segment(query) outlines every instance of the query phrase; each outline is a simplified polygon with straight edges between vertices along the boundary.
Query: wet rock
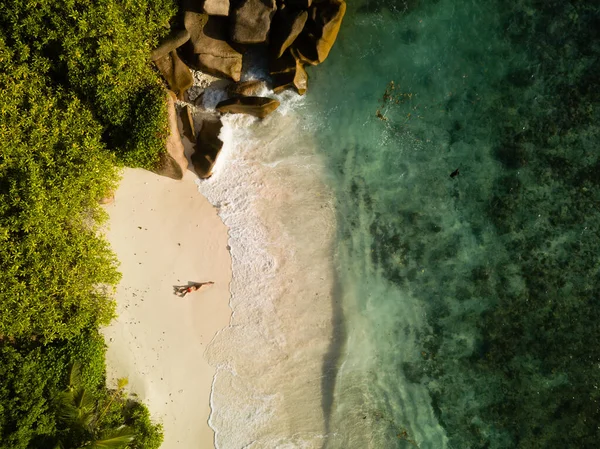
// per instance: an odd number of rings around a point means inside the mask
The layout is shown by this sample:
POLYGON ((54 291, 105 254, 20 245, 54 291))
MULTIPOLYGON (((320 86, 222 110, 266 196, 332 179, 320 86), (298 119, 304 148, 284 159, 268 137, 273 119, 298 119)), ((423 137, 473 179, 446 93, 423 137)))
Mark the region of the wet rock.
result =
POLYGON ((179 57, 176 51, 172 50, 171 52, 154 62, 163 77, 167 82, 170 89, 181 99, 188 88, 192 86, 193 82, 193 77, 190 70, 186 65, 179 57))
POLYGON ((182 45, 190 39, 190 33, 185 29, 183 30, 175 31, 170 34, 157 49, 154 50, 151 55, 151 60, 155 61, 162 58, 167 55, 172 51, 176 49, 182 45))
POLYGON ((265 81, 259 80, 251 80, 248 81, 232 84, 227 88, 227 92, 230 97, 241 96, 255 96, 259 95, 262 91, 266 90, 266 85, 265 81))
POLYGON ((292 44, 302 31, 308 17, 308 11, 293 10, 289 8, 285 8, 276 13, 274 17, 269 39, 272 54, 277 58, 281 57, 286 49, 292 44))
POLYGON ((273 76, 273 92, 278 94, 289 88, 294 88, 300 96, 306 93, 308 81, 308 75, 302 64, 299 64, 296 70, 292 72, 285 73, 273 76))
POLYGON ((177 122, 177 118, 174 101, 169 94, 167 98, 168 122, 169 126, 169 134, 166 140, 166 153, 162 153, 158 166, 155 171, 157 174, 178 180, 182 179, 184 174, 187 169, 188 163, 184 153, 184 147, 180 136, 177 122))
POLYGON ((220 113, 237 113, 248 114, 260 118, 264 118, 275 110, 280 104, 278 100, 270 98, 249 96, 251 97, 239 97, 226 100, 219 103, 216 108, 220 113))
POLYGON ((273 83, 272 89, 275 93, 279 93, 288 88, 294 88, 298 94, 302 95, 306 92, 308 83, 308 75, 301 60, 293 50, 287 52, 285 60, 281 63, 279 72, 271 72, 271 76, 273 83))
POLYGON ((291 50, 287 50, 280 58, 275 59, 271 59, 269 63, 269 71, 271 75, 286 73, 290 72, 295 71, 296 67, 296 60, 292 54, 291 50))
POLYGON ((275 0, 237 0, 232 6, 231 17, 232 21, 231 26, 231 41, 242 44, 254 44, 266 42, 268 36, 272 18, 275 12, 276 8, 275 0))
POLYGON ((242 54, 236 50, 226 41, 227 37, 228 22, 227 18, 206 15, 187 11, 184 16, 185 27, 190 32, 190 39, 182 48, 186 62, 193 68, 215 76, 229 78, 235 81, 240 81, 242 66, 242 54))
POLYGON ((196 140, 195 151, 192 155, 191 158, 195 171, 200 178, 207 178, 212 175, 212 171, 224 143, 219 139, 219 135, 222 125, 221 120, 215 117, 210 119, 204 119, 196 140))
POLYGON ((309 17, 302 32, 296 42, 296 47, 300 56, 305 63, 315 65, 324 61, 327 57, 337 37, 346 9, 346 3, 342 0, 327 0, 312 5, 309 11, 309 17))

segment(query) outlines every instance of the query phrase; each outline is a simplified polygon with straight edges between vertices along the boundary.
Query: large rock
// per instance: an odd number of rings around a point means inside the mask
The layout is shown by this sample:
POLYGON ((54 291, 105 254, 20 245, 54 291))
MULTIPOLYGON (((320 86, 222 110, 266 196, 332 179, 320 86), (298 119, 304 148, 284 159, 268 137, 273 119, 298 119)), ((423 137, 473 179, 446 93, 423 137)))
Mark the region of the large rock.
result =
POLYGON ((239 97, 226 100, 217 104, 216 110, 222 113, 239 113, 248 114, 262 119, 275 110, 280 104, 278 100, 270 98, 249 96, 251 97, 239 97))
POLYGON ((294 88, 301 96, 307 91, 308 75, 305 69, 302 61, 294 50, 289 50, 284 53, 283 57, 276 60, 271 63, 271 76, 273 83, 272 89, 275 93, 279 93, 288 88, 294 88))
POLYGON ((284 52, 295 40, 302 31, 308 17, 308 11, 293 10, 286 7, 275 14, 272 25, 269 39, 272 53, 276 58, 281 57, 284 52))
POLYGON ((273 77, 273 92, 278 94, 289 88, 294 88, 298 94, 302 95, 306 92, 308 83, 308 75, 302 64, 299 64, 294 71, 275 75, 273 77))
POLYGON ((181 0, 181 8, 183 11, 187 11, 200 13, 204 13, 215 16, 226 16, 229 14, 230 4, 229 0, 181 0))
POLYGON ((242 44, 254 44, 266 42, 268 36, 272 18, 276 9, 276 5, 275 0, 237 0, 232 6, 231 16, 232 20, 230 31, 231 41, 242 44))
POLYGON ((190 34, 186 29, 172 32, 163 42, 159 47, 152 52, 151 56, 151 60, 155 61, 162 58, 168 54, 182 45, 190 39, 190 34))
POLYGON ((311 6, 312 2, 312 0, 285 0, 285 4, 286 6, 290 6, 301 9, 307 9, 311 6))
POLYGON ((346 3, 342 0, 327 0, 313 4, 309 11, 309 18, 306 23, 303 31, 297 40, 295 46, 304 62, 313 65, 323 62, 327 57, 337 37, 346 9, 346 3))
POLYGON ((190 39, 182 48, 186 62, 193 68, 215 76, 229 78, 235 81, 240 81, 242 66, 242 54, 234 49, 226 40, 227 36, 228 23, 227 18, 211 16, 187 11, 184 16, 185 27, 190 32, 190 39))
POLYGON ((227 92, 230 97, 243 96, 258 96, 262 92, 266 90, 266 85, 265 81, 259 80, 252 80, 228 85, 227 92))
POLYGON ((172 97, 168 94, 167 99, 169 134, 166 140, 166 153, 161 154, 161 158, 158 166, 155 171, 157 174, 169 177, 173 179, 180 180, 187 169, 188 163, 184 153, 184 147, 179 132, 174 102, 172 97))
POLYGON ((203 11, 210 15, 221 16, 228 16, 229 12, 230 4, 229 0, 203 0, 203 11))
POLYGON ((296 61, 290 50, 287 50, 280 58, 274 59, 270 59, 269 64, 269 71, 271 75, 285 73, 290 72, 295 70, 296 66, 296 61))
POLYGON ((195 151, 192 155, 191 158, 195 171, 200 178, 207 178, 212 175, 212 171, 224 143, 219 139, 219 135, 222 125, 220 119, 215 118, 213 119, 204 119, 196 140, 195 151))
POLYGON ((189 69, 186 65, 179 57, 176 51, 172 50, 170 53, 155 61, 155 64, 173 92, 175 92, 178 98, 182 99, 186 90, 193 85, 193 77, 189 69))
POLYGON ((184 136, 191 142, 196 142, 196 134, 195 125, 192 112, 192 108, 188 103, 184 107, 180 108, 179 115, 182 125, 182 131, 184 136))

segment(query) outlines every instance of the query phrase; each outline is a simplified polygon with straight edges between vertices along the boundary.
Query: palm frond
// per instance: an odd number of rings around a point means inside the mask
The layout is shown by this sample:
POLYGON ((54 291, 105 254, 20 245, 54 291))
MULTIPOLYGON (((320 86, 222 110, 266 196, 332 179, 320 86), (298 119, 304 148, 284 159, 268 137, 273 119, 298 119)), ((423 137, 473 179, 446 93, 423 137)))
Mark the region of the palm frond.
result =
POLYGON ((81 381, 81 365, 79 362, 75 362, 72 366, 70 371, 69 378, 69 389, 73 389, 80 386, 82 382, 81 381))
POLYGON ((106 434, 103 439, 94 441, 79 449, 122 449, 124 448, 135 439, 135 433, 133 429, 127 426, 122 426, 106 434))
POLYGON ((126 386, 128 385, 128 378, 126 377, 122 378, 117 379, 117 390, 121 390, 126 386))
POLYGON ((93 399, 84 387, 79 387, 72 390, 61 392, 58 398, 59 403, 58 412, 58 419, 71 425, 75 424, 88 430, 94 418, 95 404, 93 399))

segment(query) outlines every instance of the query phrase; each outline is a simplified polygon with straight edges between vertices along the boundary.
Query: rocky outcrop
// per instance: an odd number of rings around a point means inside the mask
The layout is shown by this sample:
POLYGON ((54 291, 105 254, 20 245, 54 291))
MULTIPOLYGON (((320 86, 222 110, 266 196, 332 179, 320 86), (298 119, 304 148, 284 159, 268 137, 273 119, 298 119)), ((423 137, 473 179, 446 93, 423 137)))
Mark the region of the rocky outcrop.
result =
POLYGON ((199 3, 202 3, 202 7, 204 12, 210 15, 221 16, 227 16, 229 13, 230 4, 229 0, 199 0, 199 3))
POLYGON ((262 91, 266 90, 266 85, 265 81, 259 80, 252 80, 248 81, 232 84, 227 88, 227 92, 230 97, 243 96, 258 96, 262 91))
POLYGON ((275 58, 280 58, 288 47, 292 44, 302 31, 308 17, 308 11, 295 10, 286 7, 282 10, 277 11, 272 24, 270 36, 270 43, 271 51, 275 58))
POLYGON ((176 51, 172 50, 171 52, 155 61, 155 64, 162 75, 167 82, 170 89, 176 94, 178 98, 182 99, 187 89, 193 85, 193 77, 189 69, 186 65, 179 57, 176 51))
POLYGON ((151 60, 155 61, 162 58, 168 54, 182 45, 190 39, 190 34, 186 29, 172 32, 163 42, 160 46, 151 53, 151 60))
POLYGON ((222 123, 218 118, 212 119, 204 119, 196 140, 195 151, 192 155, 191 158, 196 174, 201 178, 207 178, 212 175, 212 171, 224 143, 219 138, 219 134, 222 127, 222 123))
POLYGON ((182 130, 184 135, 189 141, 194 142, 196 141, 196 133, 194 121, 192 112, 192 108, 190 105, 186 105, 179 109, 179 116, 182 123, 182 130))
POLYGON ((157 169, 154 171, 158 174, 177 180, 181 180, 188 166, 188 162, 184 152, 184 147, 179 132, 174 102, 172 97, 168 94, 167 99, 168 120, 169 128, 169 134, 166 141, 166 152, 162 154, 157 169))
POLYGON ((182 11, 194 12, 203 14, 207 14, 215 16, 228 16, 230 7, 230 0, 180 0, 181 8, 182 11))
POLYGON ((312 3, 312 0, 285 0, 285 3, 286 7, 292 7, 300 9, 309 9, 312 3))
POLYGON ((232 41, 241 44, 256 44, 266 42, 271 25, 271 21, 276 9, 276 5, 275 0, 236 0, 232 5, 231 17, 230 36, 232 41))
POLYGON ((294 88, 301 96, 306 92, 308 83, 308 75, 301 60, 294 50, 287 50, 283 57, 275 61, 271 66, 271 76, 273 83, 273 92, 279 93, 288 88, 294 88))
MULTIPOLYGON (((249 45, 264 44, 261 48, 269 50, 269 71, 272 83, 268 86, 277 94, 286 89, 293 89, 302 95, 307 91, 308 76, 304 65, 316 65, 326 59, 338 34, 346 9, 345 0, 180 0, 184 29, 172 32, 151 55, 172 91, 176 92, 178 98, 211 108, 218 102, 225 86, 230 99, 216 104, 219 113, 242 113, 264 118, 279 106, 278 100, 261 97, 266 88, 266 82, 257 80, 241 82, 243 54, 248 48, 248 60, 252 61, 249 45), (185 64, 210 76, 233 80, 235 85, 225 80, 211 81, 210 86, 198 84, 184 96, 194 79, 185 64)), ((180 110, 184 135, 199 148, 207 148, 211 146, 198 141, 190 106, 180 110)), ((194 164, 199 172, 208 177, 218 151, 197 151, 194 164)), ((162 161, 164 171, 172 167, 172 176, 179 176, 171 158, 162 161)), ((209 121, 205 128, 205 142, 211 129, 215 132, 217 125, 209 121)), ((219 149, 214 137, 212 146, 219 149)))
POLYGON ((305 94, 308 84, 308 75, 302 64, 298 64, 296 68, 290 72, 273 75, 273 91, 278 94, 289 88, 294 88, 300 96, 305 94))
POLYGON ((250 97, 239 97, 226 100, 219 103, 216 108, 220 113, 237 113, 248 114, 260 118, 264 118, 276 109, 280 104, 278 100, 270 98, 249 96, 250 97))
POLYGON ((242 62, 242 54, 233 48, 227 41, 227 33, 228 25, 227 18, 212 16, 186 11, 184 15, 185 28, 190 32, 190 39, 182 48, 185 60, 193 68, 215 76, 229 78, 235 81, 239 81, 241 76, 242 62))
POLYGON ((309 11, 309 16, 304 29, 300 35, 295 46, 304 63, 315 65, 324 61, 327 57, 337 37, 346 9, 346 3, 342 0, 326 0, 312 5, 309 11))
POLYGON ((281 57, 276 59, 272 59, 269 64, 269 71, 271 75, 276 74, 286 73, 295 70, 296 64, 296 60, 292 54, 291 50, 287 50, 281 57))

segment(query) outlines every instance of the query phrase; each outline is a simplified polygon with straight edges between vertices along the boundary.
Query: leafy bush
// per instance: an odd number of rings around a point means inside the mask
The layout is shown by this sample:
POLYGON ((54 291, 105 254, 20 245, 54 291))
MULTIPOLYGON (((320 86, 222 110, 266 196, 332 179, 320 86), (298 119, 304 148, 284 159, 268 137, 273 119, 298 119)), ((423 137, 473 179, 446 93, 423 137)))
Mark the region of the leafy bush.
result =
POLYGON ((3 101, 0 111, 0 290, 2 317, 0 324, 0 335, 16 338, 35 336, 46 341, 74 336, 86 328, 107 324, 115 312, 107 286, 115 285, 119 278, 114 257, 105 241, 96 235, 104 215, 97 201, 116 186, 117 177, 114 159, 99 140, 100 129, 91 114, 77 98, 62 94, 55 94, 44 86, 41 78, 23 68, 21 77, 0 74, 0 95, 3 101))
MULTIPOLYGON (((164 88, 147 59, 175 11, 172 0, 102 0, 91 2, 68 0, 62 2, 6 0, 0 3, 0 380, 0 449, 54 447, 60 441, 74 447, 117 432, 131 449, 158 448, 162 439, 160 426, 152 425, 146 407, 127 398, 122 391, 106 389, 103 340, 97 330, 114 316, 113 289, 119 279, 116 259, 100 232, 105 215, 98 202, 117 187, 117 163, 153 168, 163 150, 167 127, 164 88), (89 413, 100 411, 92 427, 84 428, 66 418, 67 397, 75 391, 68 374, 75 364, 83 366, 77 392, 85 391, 89 413), (122 425, 132 429, 137 439, 129 444, 122 425)), ((83 402, 75 402, 70 404, 76 408, 83 402)))
MULTIPOLYGON (((91 110, 102 128, 104 142, 121 156, 127 154, 126 163, 151 169, 163 150, 166 126, 166 109, 159 104, 164 103, 164 95, 157 95, 157 89, 161 84, 160 78, 148 62, 150 52, 157 45, 159 38, 169 30, 169 21, 176 10, 173 0, 144 0, 128 1, 102 0, 94 2, 71 0, 56 2, 48 0, 34 1, 8 0, 0 4, 0 29, 4 31, 6 45, 13 49, 18 61, 30 65, 44 80, 46 85, 67 90, 91 110), (151 123, 157 138, 146 140, 147 133, 129 133, 132 123, 151 123)), ((14 71, 14 67, 8 67, 9 71, 14 71)))
POLYGON ((77 419, 72 420, 66 419, 69 415, 64 399, 75 386, 86 400, 78 403, 78 411, 86 411, 77 417, 83 421, 86 416, 94 417, 94 434, 104 437, 116 431, 128 430, 136 439, 127 446, 133 449, 157 449, 162 439, 160 426, 151 423, 147 409, 141 404, 128 400, 121 390, 107 390, 105 386, 105 367, 104 363, 105 347, 103 337, 96 331, 88 331, 70 340, 61 340, 45 345, 32 341, 23 341, 16 345, 0 344, 0 356, 3 362, 0 366, 0 377, 4 380, 0 385, 0 449, 22 449, 34 447, 54 447, 59 440, 66 447, 77 447, 92 434, 83 429, 77 419), (78 376, 69 376, 73 366, 81 366, 78 376))

